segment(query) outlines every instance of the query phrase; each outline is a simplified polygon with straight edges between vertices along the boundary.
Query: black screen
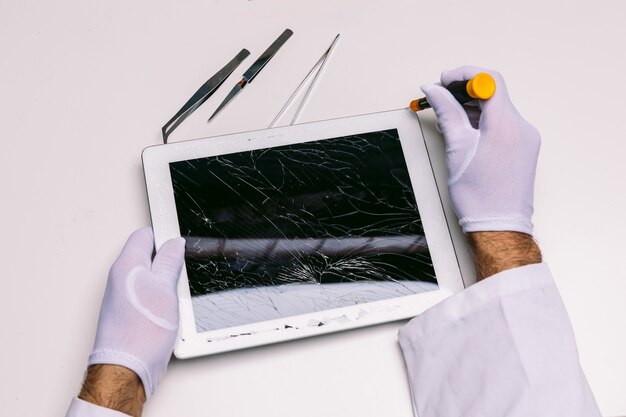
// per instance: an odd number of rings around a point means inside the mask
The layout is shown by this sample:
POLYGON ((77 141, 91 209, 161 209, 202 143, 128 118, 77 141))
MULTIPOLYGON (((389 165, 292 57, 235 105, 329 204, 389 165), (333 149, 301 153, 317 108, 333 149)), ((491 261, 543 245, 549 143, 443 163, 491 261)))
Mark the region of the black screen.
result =
POLYGON ((198 330, 208 330, 417 293, 436 288, 436 278, 398 134, 396 129, 291 145, 169 163, 181 236, 186 239, 186 266, 198 330))

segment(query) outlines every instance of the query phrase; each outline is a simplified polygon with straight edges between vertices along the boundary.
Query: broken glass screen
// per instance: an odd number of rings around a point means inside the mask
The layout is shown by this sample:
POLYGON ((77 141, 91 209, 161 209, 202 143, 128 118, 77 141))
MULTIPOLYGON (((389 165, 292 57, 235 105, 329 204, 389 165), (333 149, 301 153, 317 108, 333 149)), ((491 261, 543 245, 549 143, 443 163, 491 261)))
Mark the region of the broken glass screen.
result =
POLYGON ((181 236, 186 239, 186 265, 197 331, 201 332, 414 294, 437 289, 437 282, 397 130, 393 129, 357 135, 169 163, 181 236))

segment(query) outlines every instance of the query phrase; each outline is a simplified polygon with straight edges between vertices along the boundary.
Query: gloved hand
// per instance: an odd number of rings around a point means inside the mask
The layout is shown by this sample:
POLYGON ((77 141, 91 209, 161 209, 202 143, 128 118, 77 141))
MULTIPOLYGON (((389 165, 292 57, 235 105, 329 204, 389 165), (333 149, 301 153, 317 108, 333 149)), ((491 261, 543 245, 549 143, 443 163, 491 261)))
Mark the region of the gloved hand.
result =
POLYGON ((147 399, 152 395, 159 381, 164 374, 172 352, 178 328, 179 315, 178 310, 177 283, 184 260, 185 241, 181 238, 169 240, 160 249, 152 261, 154 238, 151 228, 143 228, 132 233, 119 256, 110 269, 107 285, 102 303, 94 348, 89 358, 89 365, 100 364, 112 364, 124 366, 132 370, 141 378, 147 399))
POLYGON ((463 106, 444 88, 438 85, 425 85, 421 87, 437 116, 438 123, 446 142, 446 154, 449 177, 448 182, 452 202, 464 232, 485 231, 514 231, 532 234, 531 218, 533 211, 534 180, 540 144, 540 133, 521 116, 511 102, 503 78, 499 73, 474 67, 467 66, 444 72, 440 83, 445 86, 454 81, 468 80, 480 72, 486 72, 492 75, 496 82, 495 96, 487 100, 479 100, 478 107, 463 106), (474 117, 478 108, 479 114, 477 128, 473 127, 474 117))

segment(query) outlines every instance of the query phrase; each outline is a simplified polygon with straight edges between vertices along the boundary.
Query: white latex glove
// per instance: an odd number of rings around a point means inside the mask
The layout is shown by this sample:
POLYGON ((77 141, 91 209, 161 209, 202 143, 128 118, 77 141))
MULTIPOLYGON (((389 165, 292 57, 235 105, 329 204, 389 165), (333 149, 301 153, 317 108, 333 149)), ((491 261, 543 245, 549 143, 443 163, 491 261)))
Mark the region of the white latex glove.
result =
POLYGON ((480 117, 476 129, 476 107, 464 106, 454 99, 451 93, 439 85, 425 85, 421 87, 437 116, 438 123, 446 142, 446 154, 449 177, 448 184, 452 202, 464 232, 485 231, 515 231, 531 234, 533 226, 531 220, 533 210, 535 170, 540 146, 540 133, 520 115, 510 100, 504 80, 498 72, 468 66, 444 72, 441 77, 441 84, 445 86, 454 81, 468 80, 480 72, 486 72, 492 75, 496 82, 496 93, 490 100, 479 100, 480 117))
POLYGON ((147 399, 151 397, 159 381, 164 374, 172 352, 178 328, 179 315, 178 310, 177 283, 184 260, 184 239, 180 238, 167 241, 152 260, 154 245, 154 238, 151 228, 143 228, 132 233, 119 256, 111 268, 101 308, 96 338, 93 351, 89 358, 89 365, 100 364, 112 364, 124 366, 132 370, 141 378, 147 399))

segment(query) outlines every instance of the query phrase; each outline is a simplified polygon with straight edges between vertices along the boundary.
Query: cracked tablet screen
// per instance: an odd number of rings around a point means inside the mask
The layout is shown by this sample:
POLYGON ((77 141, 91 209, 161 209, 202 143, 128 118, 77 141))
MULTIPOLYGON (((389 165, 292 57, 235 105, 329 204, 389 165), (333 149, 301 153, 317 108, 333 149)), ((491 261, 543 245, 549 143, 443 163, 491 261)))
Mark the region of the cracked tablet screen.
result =
POLYGON ((437 281, 397 130, 393 129, 356 135, 169 163, 181 236, 186 239, 185 259, 197 331, 202 332, 415 294, 437 289, 437 281))

